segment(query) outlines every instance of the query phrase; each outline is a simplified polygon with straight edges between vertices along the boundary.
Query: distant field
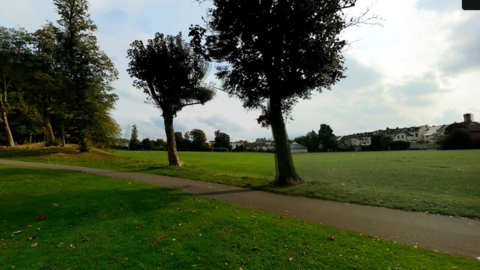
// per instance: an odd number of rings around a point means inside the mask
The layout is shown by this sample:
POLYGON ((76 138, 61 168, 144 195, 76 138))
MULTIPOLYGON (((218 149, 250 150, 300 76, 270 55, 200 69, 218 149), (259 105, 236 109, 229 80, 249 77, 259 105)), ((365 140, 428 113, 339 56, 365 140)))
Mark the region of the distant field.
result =
POLYGON ((70 171, 7 166, 0 165, 0 269, 237 269, 436 269, 480 269, 480 263, 472 259, 453 256, 347 231, 332 228, 266 212, 232 205, 203 197, 139 182, 114 179, 70 171))
POLYGON ((226 184, 283 193, 320 198, 324 199, 416 211, 424 211, 446 215, 480 218, 480 150, 454 151, 421 151, 322 153, 293 154, 294 162, 298 173, 308 182, 303 185, 287 188, 272 188, 267 185, 274 177, 274 155, 267 153, 241 153, 179 152, 179 156, 186 165, 180 168, 168 168, 166 152, 146 151, 117 151, 113 153, 96 152, 89 154, 76 154, 73 149, 48 148, 50 149, 30 149, 0 150, 0 158, 95 167, 123 171, 137 171, 226 184))

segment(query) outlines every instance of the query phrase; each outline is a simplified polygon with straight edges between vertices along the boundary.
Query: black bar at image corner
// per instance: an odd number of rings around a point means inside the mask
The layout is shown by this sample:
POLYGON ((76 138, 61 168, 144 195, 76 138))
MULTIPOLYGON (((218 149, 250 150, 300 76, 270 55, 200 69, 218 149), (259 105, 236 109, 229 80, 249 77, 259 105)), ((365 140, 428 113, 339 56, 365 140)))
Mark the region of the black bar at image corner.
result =
POLYGON ((480 10, 480 0, 462 0, 462 9, 465 10, 480 10))

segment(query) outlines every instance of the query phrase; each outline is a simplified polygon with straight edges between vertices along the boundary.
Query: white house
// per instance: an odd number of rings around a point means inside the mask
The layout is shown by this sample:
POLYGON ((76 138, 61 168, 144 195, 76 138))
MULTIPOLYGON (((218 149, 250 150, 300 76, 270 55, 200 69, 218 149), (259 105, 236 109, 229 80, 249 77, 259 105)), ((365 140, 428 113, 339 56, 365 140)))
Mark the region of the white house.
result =
POLYGON ((434 126, 427 128, 423 135, 424 138, 423 139, 426 143, 430 143, 431 144, 436 143, 436 141, 440 136, 444 135, 445 128, 448 127, 446 125, 442 125, 438 126, 434 126))

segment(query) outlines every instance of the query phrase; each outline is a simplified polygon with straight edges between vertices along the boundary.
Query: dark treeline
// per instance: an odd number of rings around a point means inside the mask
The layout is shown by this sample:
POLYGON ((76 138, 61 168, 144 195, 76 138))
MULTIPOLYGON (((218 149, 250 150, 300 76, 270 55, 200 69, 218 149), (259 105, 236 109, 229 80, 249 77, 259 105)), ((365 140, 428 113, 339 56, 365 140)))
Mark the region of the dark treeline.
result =
POLYGON ((109 146, 119 138, 120 129, 109 113, 118 97, 112 93, 111 82, 117 79, 118 73, 109 57, 99 48, 94 33, 97 29, 88 12, 88 2, 84 0, 53 0, 60 16, 56 24, 49 22, 33 32, 29 32, 22 28, 10 28, 0 27, 0 124, 3 130, 0 134, 0 144, 8 146, 27 143, 42 142, 49 146, 70 143, 78 143, 80 151, 89 151, 91 146, 104 147, 109 146))

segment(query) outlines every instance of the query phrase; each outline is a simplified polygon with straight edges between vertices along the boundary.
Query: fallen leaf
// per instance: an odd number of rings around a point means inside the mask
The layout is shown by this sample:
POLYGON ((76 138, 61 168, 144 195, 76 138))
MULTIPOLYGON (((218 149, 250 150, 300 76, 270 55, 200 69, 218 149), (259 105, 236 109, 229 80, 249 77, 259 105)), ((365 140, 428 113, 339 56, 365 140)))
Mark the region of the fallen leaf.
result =
POLYGON ((189 212, 191 213, 195 213, 197 211, 193 210, 191 211, 189 212))
POLYGON ((138 230, 141 230, 142 228, 143 227, 138 227, 138 230))
POLYGON ((283 219, 283 216, 279 216, 278 219, 283 219))
POLYGON ((177 207, 176 211, 180 211, 182 209, 178 208, 177 207))
POLYGON ((14 235, 22 233, 22 230, 18 230, 20 231, 16 231, 11 234, 12 235, 14 235))
POLYGON ((293 258, 289 258, 290 263, 292 260, 293 262, 293 258))
POLYGON ((47 219, 46 218, 46 216, 38 215, 36 219, 39 220, 47 219))
POLYGON ((56 207, 60 204, 53 203, 52 205, 56 207))
POLYGON ((38 245, 38 243, 35 243, 30 246, 32 248, 39 246, 38 245))
POLYGON ((329 235, 328 238, 329 241, 334 241, 335 239, 333 236, 329 235))
POLYGON ((254 245, 253 250, 259 250, 259 248, 255 246, 254 245))
POLYGON ((170 229, 173 230, 173 231, 178 229, 173 227, 170 229))

